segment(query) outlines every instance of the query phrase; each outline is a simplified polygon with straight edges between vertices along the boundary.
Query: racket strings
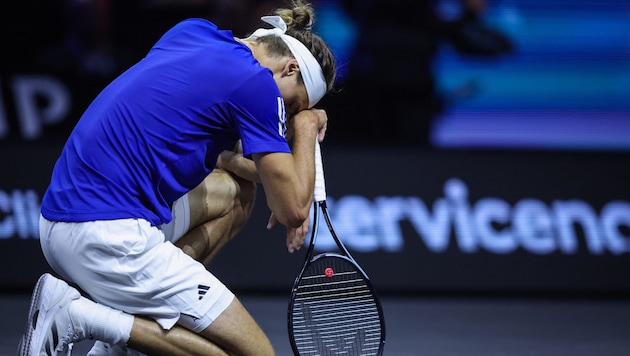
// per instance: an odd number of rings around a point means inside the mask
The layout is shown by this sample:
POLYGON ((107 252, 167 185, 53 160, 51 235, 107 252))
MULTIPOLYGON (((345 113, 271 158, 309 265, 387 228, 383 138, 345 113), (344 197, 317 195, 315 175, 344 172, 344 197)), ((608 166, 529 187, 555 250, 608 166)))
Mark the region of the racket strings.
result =
POLYGON ((293 334, 300 355, 377 355, 381 345, 381 321, 377 303, 364 275, 349 261, 344 258, 327 256, 313 261, 304 272, 295 292, 295 299, 292 312, 293 334), (326 276, 324 271, 331 268, 335 273, 331 276, 326 276))

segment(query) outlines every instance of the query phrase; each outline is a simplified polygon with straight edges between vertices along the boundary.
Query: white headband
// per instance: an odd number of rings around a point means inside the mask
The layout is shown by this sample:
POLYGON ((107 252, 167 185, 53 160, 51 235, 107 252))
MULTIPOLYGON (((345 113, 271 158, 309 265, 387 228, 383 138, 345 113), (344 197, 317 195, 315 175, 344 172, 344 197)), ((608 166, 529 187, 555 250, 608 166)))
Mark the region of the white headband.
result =
POLYGON ((257 29, 250 37, 254 37, 258 38, 272 35, 281 38, 288 47, 298 63, 309 100, 309 108, 311 108, 325 95, 327 86, 324 77, 322 69, 316 59, 303 43, 291 36, 285 34, 287 26, 280 16, 264 16, 260 19, 273 26, 273 29, 257 29))

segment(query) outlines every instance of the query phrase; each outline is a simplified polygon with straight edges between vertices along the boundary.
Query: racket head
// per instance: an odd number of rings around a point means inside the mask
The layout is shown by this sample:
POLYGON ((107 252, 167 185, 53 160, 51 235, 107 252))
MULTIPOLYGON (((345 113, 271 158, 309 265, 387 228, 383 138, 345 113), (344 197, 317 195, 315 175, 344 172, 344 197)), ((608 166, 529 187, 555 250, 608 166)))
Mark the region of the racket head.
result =
POLYGON ((289 304, 289 332, 292 349, 296 355, 382 355, 385 339, 385 326, 382 308, 368 277, 353 259, 334 253, 323 253, 314 257, 307 263, 295 282, 289 304))

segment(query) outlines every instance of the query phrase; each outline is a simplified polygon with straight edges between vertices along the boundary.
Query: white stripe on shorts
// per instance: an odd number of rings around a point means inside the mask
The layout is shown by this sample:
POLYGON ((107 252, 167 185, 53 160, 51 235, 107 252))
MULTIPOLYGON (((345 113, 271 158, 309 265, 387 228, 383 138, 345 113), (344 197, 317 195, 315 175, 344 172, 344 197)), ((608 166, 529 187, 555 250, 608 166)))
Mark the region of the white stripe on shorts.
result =
POLYGON ((171 210, 172 218, 171 222, 164 224, 160 227, 164 234, 167 241, 174 243, 187 233, 190 227, 190 208, 188 194, 185 194, 174 202, 171 210))

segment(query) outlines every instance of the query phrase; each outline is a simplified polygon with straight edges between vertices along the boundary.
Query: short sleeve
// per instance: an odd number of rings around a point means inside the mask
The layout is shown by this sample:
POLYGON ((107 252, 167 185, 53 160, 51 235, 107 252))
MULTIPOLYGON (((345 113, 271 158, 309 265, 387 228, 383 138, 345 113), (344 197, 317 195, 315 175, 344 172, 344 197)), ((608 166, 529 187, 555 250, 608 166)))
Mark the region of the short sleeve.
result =
POLYGON ((286 137, 286 115, 283 101, 278 88, 269 71, 265 70, 256 74, 237 89, 231 99, 231 104, 236 122, 243 145, 243 154, 247 156, 258 153, 273 152, 291 152, 286 137))

